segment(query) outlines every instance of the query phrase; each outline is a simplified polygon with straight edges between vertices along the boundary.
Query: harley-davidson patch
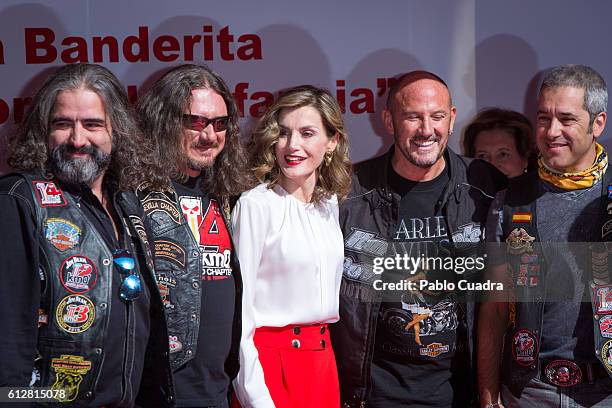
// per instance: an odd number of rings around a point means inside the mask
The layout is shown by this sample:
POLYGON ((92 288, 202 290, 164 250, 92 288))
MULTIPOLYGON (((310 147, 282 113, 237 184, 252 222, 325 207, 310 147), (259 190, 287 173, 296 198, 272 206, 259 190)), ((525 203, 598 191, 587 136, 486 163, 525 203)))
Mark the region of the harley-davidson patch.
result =
POLYGON ((54 247, 60 251, 64 251, 75 247, 80 242, 81 229, 73 223, 67 220, 59 218, 49 218, 44 223, 45 233, 45 237, 54 247))

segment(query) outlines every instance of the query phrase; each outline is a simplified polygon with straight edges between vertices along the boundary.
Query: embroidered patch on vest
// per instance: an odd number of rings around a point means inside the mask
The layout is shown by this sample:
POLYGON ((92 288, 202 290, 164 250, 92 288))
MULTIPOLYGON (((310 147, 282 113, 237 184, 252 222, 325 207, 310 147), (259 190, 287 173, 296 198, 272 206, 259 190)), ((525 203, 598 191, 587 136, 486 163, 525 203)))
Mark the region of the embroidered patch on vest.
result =
POLYGON ((606 315, 608 314, 612 314, 612 285, 601 285, 599 286, 595 286, 594 291, 594 301, 596 312, 596 314, 602 314, 606 315))
POLYGON ((532 243, 536 238, 530 236, 524 228, 514 228, 507 237, 505 241, 507 244, 507 251, 512 254, 516 255, 531 252, 533 252, 532 243))
POLYGON ((68 333, 73 334, 83 333, 90 328, 95 318, 95 306, 89 298, 79 295, 70 295, 63 298, 59 303, 56 308, 55 318, 58 325, 62 330, 68 333))
POLYGON ((599 326, 600 332, 602 337, 608 338, 612 338, 612 316, 604 316, 599 319, 599 326))
POLYGON ((167 215, 173 223, 180 224, 180 214, 178 210, 175 206, 173 202, 165 198, 151 198, 143 201, 142 203, 145 213, 150 216, 155 220, 157 219, 152 215, 159 213, 167 215))
POLYGON ((98 275, 98 271, 96 265, 88 258, 82 255, 74 255, 64 260, 60 268, 60 280, 65 289, 72 293, 81 294, 87 292, 93 288, 97 281, 98 275))
POLYGON ((92 365, 91 361, 84 360, 84 357, 71 355, 61 355, 61 358, 53 358, 51 361, 51 368, 55 371, 56 377, 55 383, 53 384, 52 389, 57 390, 65 390, 64 398, 56 398, 62 402, 70 402, 75 400, 78 394, 80 385, 83 380, 84 375, 91 369, 92 365))
POLYGON ((583 377, 579 366, 575 362, 567 360, 554 360, 546 365, 545 370, 545 378, 551 383, 559 387, 568 387, 573 386, 581 382, 583 377))
POLYGON ((182 268, 184 268, 186 263, 186 253, 185 249, 176 243, 168 240, 157 240, 154 242, 155 248, 155 257, 168 260, 176 264, 182 268))
POLYGON ((54 182, 42 181, 32 181, 37 198, 41 207, 45 207, 66 206, 67 202, 61 190, 58 185, 54 182))
POLYGON ((50 218, 44 221, 45 237, 54 247, 60 251, 64 251, 75 247, 80 242, 81 229, 73 223, 67 220, 59 218, 50 218))
POLYGON ((531 366, 536 361, 538 354, 538 341, 536 335, 532 332, 525 329, 521 329, 514 334, 512 338, 512 355, 515 362, 522 366, 531 366))
MULTIPOLYGON (((516 286, 528 286, 532 287, 537 286, 539 282, 540 264, 524 264, 520 264, 517 275, 516 286)), ((526 255, 524 255, 520 258, 522 258, 526 255)))
POLYGON ((140 238, 145 244, 146 245, 148 245, 148 241, 146 231, 143 222, 140 217, 134 215, 130 215, 129 218, 135 229, 140 238))
POLYGON ((176 286, 176 280, 175 278, 164 273, 157 273, 157 283, 162 300, 165 308, 168 309, 174 309, 175 305, 171 301, 170 293, 172 288, 173 290, 176 286))

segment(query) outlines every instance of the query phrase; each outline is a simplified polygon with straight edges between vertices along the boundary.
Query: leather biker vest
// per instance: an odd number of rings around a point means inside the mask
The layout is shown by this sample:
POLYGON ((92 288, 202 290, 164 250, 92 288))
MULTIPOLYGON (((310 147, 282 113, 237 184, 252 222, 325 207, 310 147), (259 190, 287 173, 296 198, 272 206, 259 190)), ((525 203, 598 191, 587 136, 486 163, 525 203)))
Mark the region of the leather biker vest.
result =
MULTIPOLYGON (((508 188, 504 205, 503 235, 506 245, 507 260, 514 285, 515 302, 509 305, 509 322, 504 341, 502 380, 515 394, 532 379, 537 376, 541 368, 538 356, 541 342, 544 306, 546 300, 547 286, 554 278, 554 272, 547 270, 546 252, 538 234, 536 205, 539 194, 539 179, 536 171, 514 181, 508 188)), ((600 325, 601 319, 612 313, 612 287, 610 283, 608 263, 608 252, 603 242, 591 248, 603 248, 599 273, 595 272, 597 266, 593 263, 593 270, 588 272, 588 283, 593 311, 594 337, 595 354, 612 379, 612 350, 606 354, 607 349, 612 349, 612 315, 609 334, 600 325), (601 306, 597 305, 598 293, 601 306), (610 302, 605 301, 609 292, 610 302)), ((602 242, 611 239, 604 232, 605 225, 612 225, 612 212, 606 209, 612 201, 612 194, 607 190, 612 190, 612 171, 608 168, 602 181, 602 188, 599 225, 602 230, 602 242)))
MULTIPOLYGON (((39 311, 38 355, 35 362, 33 377, 35 386, 50 387, 67 390, 62 402, 72 402, 78 406, 87 404, 94 396, 96 386, 106 352, 105 341, 110 315, 111 297, 114 293, 112 286, 113 256, 110 249, 94 226, 82 212, 78 203, 71 194, 62 191, 58 183, 32 174, 22 174, 31 189, 34 199, 40 258, 39 271, 41 282, 41 303, 39 311)), ((125 208, 126 199, 119 193, 114 196, 115 203, 122 202, 120 217, 132 253, 136 254, 135 245, 139 246, 138 252, 146 255, 147 270, 142 272, 152 275, 153 262, 150 251, 142 238, 146 236, 141 218, 125 208)), ((169 379, 168 395, 173 395, 169 379)), ((136 268, 141 269, 137 261, 136 268)))
POLYGON ((155 270, 157 282, 162 298, 167 319, 170 350, 170 359, 172 370, 176 370, 193 358, 197 347, 201 308, 201 277, 202 265, 200 249, 180 208, 176 192, 158 192, 148 190, 145 184, 137 188, 137 195, 143 206, 153 234, 153 246, 155 250, 155 270))

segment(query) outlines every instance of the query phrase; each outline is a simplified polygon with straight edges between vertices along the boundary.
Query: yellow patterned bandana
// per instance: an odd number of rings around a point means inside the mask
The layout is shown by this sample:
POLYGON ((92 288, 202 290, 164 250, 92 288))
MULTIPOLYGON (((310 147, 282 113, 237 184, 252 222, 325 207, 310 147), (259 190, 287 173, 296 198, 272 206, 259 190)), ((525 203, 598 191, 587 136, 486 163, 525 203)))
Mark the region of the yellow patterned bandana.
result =
POLYGON ((538 157, 538 163, 539 167, 538 172, 540 178, 560 188, 567 190, 574 190, 588 188, 594 185, 604 174, 608 165, 608 161, 607 154, 599 143, 596 143, 596 157, 592 166, 584 171, 575 173, 560 173, 546 166, 543 161, 542 156, 538 157))

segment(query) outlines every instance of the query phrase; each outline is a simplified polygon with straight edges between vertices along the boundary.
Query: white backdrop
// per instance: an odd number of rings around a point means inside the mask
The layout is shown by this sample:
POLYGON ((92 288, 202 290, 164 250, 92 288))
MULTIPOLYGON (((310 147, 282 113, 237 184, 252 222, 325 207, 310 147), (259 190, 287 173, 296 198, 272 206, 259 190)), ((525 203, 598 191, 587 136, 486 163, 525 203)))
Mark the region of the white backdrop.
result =
MULTIPOLYGON (((0 10, 0 133, 3 141, 21 118, 27 99, 55 67, 67 62, 84 61, 101 63, 112 70, 124 83, 133 98, 170 67, 185 62, 206 63, 222 74, 235 94, 244 112, 243 128, 247 131, 253 118, 278 89, 306 83, 327 87, 342 101, 351 142, 353 161, 359 161, 385 151, 393 140, 383 131, 379 118, 388 78, 415 69, 431 70, 447 80, 458 108, 458 125, 449 145, 458 150, 461 129, 476 111, 487 106, 503 106, 521 111, 533 118, 536 87, 542 69, 564 63, 590 64, 612 84, 612 66, 607 44, 612 36, 612 2, 604 0, 455 0, 321 1, 300 2, 283 0, 252 1, 166 0, 82 0, 24 1, 2 0, 0 10)), ((4 163, 4 155, 0 146, 0 161, 4 163)))

